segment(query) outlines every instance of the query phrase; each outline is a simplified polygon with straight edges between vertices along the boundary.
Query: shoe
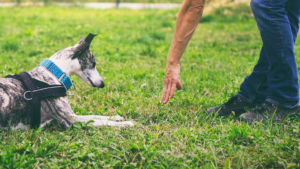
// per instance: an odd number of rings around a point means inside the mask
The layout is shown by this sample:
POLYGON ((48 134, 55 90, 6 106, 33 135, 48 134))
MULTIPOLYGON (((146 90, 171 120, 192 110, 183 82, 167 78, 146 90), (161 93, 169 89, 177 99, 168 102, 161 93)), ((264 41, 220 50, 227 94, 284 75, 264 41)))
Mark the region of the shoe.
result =
POLYGON ((277 122, 290 115, 292 115, 298 113, 300 110, 300 106, 297 106, 291 109, 288 108, 278 107, 273 104, 269 102, 265 102, 255 108, 251 110, 249 113, 247 113, 240 115, 240 119, 243 121, 250 123, 254 122, 255 121, 261 121, 265 122, 267 120, 272 120, 273 122, 277 122))
POLYGON ((230 98, 227 102, 220 106, 215 107, 211 108, 208 109, 207 112, 209 114, 215 115, 216 112, 218 117, 219 116, 229 115, 233 112, 234 112, 236 117, 237 116, 248 111, 244 109, 249 109, 254 108, 257 106, 254 104, 248 103, 243 101, 239 98, 237 96, 233 96, 235 97, 230 98))

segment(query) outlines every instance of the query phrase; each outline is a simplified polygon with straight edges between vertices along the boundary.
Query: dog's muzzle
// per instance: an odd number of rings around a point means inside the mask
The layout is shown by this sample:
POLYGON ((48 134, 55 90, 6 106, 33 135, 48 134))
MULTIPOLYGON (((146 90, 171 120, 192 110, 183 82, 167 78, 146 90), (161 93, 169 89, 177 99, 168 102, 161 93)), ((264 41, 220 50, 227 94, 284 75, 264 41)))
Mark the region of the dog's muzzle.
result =
POLYGON ((101 82, 101 86, 100 84, 99 88, 104 88, 105 86, 104 82, 102 80, 101 82))
POLYGON ((93 87, 102 88, 106 87, 105 86, 105 84, 104 83, 102 79, 100 85, 95 85, 91 79, 90 78, 86 78, 89 80, 93 87))

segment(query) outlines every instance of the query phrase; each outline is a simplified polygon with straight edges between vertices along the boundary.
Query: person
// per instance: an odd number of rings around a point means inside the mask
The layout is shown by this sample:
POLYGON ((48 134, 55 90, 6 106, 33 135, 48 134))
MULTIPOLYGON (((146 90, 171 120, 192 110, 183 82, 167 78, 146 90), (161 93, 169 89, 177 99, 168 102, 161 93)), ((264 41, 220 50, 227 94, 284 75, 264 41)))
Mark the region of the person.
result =
MULTIPOLYGON (((261 50, 259 59, 251 74, 245 78, 240 87, 240 91, 236 95, 220 106, 209 108, 206 113, 220 116, 229 115, 234 111, 236 115, 240 115, 241 120, 251 123, 255 121, 264 121, 272 118, 273 121, 279 121, 288 116, 299 112, 299 92, 298 75, 295 57, 294 46, 299 28, 300 4, 300 0, 251 0, 250 5, 259 30, 263 44, 261 50)), ((180 90, 182 86, 179 80, 180 69, 179 65, 179 61, 201 17, 205 0, 184 0, 179 12, 176 24, 173 40, 168 54, 164 80, 164 85, 161 98, 162 106, 166 104, 173 95, 176 89, 180 90)))

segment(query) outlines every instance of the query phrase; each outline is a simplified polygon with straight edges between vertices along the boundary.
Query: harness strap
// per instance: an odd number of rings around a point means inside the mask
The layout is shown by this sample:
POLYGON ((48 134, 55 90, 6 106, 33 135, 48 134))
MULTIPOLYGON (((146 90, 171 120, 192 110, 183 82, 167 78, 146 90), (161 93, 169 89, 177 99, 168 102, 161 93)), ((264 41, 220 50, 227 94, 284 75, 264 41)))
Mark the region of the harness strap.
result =
POLYGON ((31 98, 37 97, 37 98, 41 99, 49 97, 58 97, 67 96, 65 90, 66 89, 62 86, 57 86, 59 87, 50 87, 48 88, 35 90, 30 92, 31 94, 31 98))
MULTIPOLYGON (((31 78, 31 79, 35 85, 36 86, 37 86, 41 88, 51 87, 58 86, 63 86, 61 85, 50 85, 44 82, 40 81, 36 79, 31 78)), ((4 77, 7 78, 13 78, 19 80, 23 81, 22 80, 22 78, 17 74, 13 75, 8 75, 4 77)))
POLYGON ((41 106, 40 99, 43 99, 49 97, 58 97, 67 96, 66 92, 66 88, 62 85, 50 85, 41 81, 31 78, 31 76, 26 72, 24 72, 17 75, 9 75, 4 78, 14 78, 19 80, 23 82, 29 91, 25 92, 23 97, 27 100, 31 100, 32 109, 31 114, 31 124, 30 124, 33 129, 37 128, 40 126, 41 114, 41 106), (30 92, 31 98, 27 98, 25 95, 30 92), (37 86, 41 88, 38 89, 37 86))
MULTIPOLYGON (((40 110, 41 104, 38 98, 39 97, 36 97, 32 96, 31 102, 32 106, 31 123, 31 128, 38 128, 40 124, 41 115, 40 110)), ((20 73, 19 75, 24 83, 28 89, 29 90, 32 92, 37 89, 35 85, 31 79, 32 79, 30 75, 26 72, 22 72, 24 73, 20 73)))

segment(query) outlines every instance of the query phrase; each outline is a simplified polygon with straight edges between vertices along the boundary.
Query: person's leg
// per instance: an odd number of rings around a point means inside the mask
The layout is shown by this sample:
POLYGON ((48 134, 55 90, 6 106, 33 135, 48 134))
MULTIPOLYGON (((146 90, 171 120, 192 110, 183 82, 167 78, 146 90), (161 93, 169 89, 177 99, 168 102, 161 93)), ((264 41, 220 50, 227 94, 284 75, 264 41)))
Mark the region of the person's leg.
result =
MULTIPOLYGON (((294 55, 294 49, 293 47, 297 33, 299 21, 299 1, 295 0, 252 0, 251 5, 257 24, 262 36, 263 44, 260 55, 260 58, 251 75, 245 78, 245 81, 242 83, 240 92, 236 95, 244 102, 239 109, 241 109, 248 103, 247 107, 251 106, 255 103, 261 103, 267 98, 270 102, 278 104, 280 106, 292 108, 297 105, 299 101, 298 92, 298 83, 297 70, 294 55), (286 12, 285 9, 286 5, 291 5, 291 1, 292 3, 293 12, 286 12), (292 20, 290 26, 290 20, 292 20)), ((225 113, 221 112, 224 111, 218 107, 212 108, 207 111, 209 114, 220 110, 221 114, 228 114, 230 108, 235 106, 230 104, 230 106, 221 106, 224 107, 230 107, 225 113)), ((235 104, 239 102, 232 102, 235 104)))
POLYGON ((268 59, 270 63, 270 70, 268 78, 268 95, 266 99, 267 101, 277 105, 280 107, 291 108, 296 107, 299 103, 299 92, 298 75, 294 52, 294 43, 297 36, 299 22, 300 8, 300 0, 290 0, 285 2, 281 0, 272 0, 272 4, 269 0, 262 0, 267 3, 265 5, 261 5, 261 0, 252 0, 255 1, 252 5, 259 9, 267 10, 268 14, 267 18, 264 13, 262 14, 258 12, 256 13, 258 22, 258 26, 260 30, 263 42, 266 47, 266 51, 268 59), (288 11, 285 11, 287 7, 288 11))
MULTIPOLYGON (((299 3, 300 1, 294 0, 286 1, 288 0, 252 0, 251 5, 257 24, 261 34, 266 55, 269 62, 268 77, 268 85, 266 95, 267 96, 266 100, 277 105, 281 107, 292 108, 299 104, 299 91, 298 76, 294 53, 294 39, 290 23, 290 21, 285 8, 286 4, 293 3, 295 11, 289 13, 298 14, 300 9, 299 3)), ((293 25, 299 24, 299 20, 298 22, 294 20, 293 25)))
MULTIPOLYGON (((258 62, 250 76, 247 76, 242 84, 241 83, 240 92, 236 95, 239 97, 243 100, 249 102, 260 103, 264 102, 267 96, 268 82, 268 78, 269 62, 267 56, 267 52, 263 46, 261 50, 260 57, 258 62)), ((285 10, 287 14, 291 29, 292 33, 292 37, 294 44, 297 37, 297 35, 299 28, 299 23, 300 1, 294 0, 290 0, 285 3, 285 10)), ((255 8, 254 6, 253 4, 253 8, 255 8)), ((255 10, 257 9, 252 9, 255 10)))
POLYGON ((235 95, 240 98, 244 101, 250 103, 259 104, 265 101, 267 96, 267 90, 268 86, 267 82, 269 69, 269 63, 264 46, 262 46, 260 54, 260 57, 251 74, 245 78, 243 83, 242 83, 240 87, 240 91, 235 95))
POLYGON ((273 120, 279 120, 291 114, 297 113, 299 110, 299 91, 298 76, 294 53, 294 45, 297 35, 299 27, 300 5, 300 0, 289 0, 285 2, 278 0, 272 0, 271 4, 269 0, 251 0, 251 6, 254 14, 260 31, 263 42, 266 47, 266 55, 270 63, 268 79, 267 83, 268 85, 266 102, 262 104, 254 110, 248 113, 241 115, 241 119, 250 122, 263 120, 273 118, 273 120))
POLYGON ((285 5, 285 7, 288 17, 289 20, 294 42, 295 43, 299 29, 299 25, 300 9, 300 1, 298 0, 288 0, 285 5))

